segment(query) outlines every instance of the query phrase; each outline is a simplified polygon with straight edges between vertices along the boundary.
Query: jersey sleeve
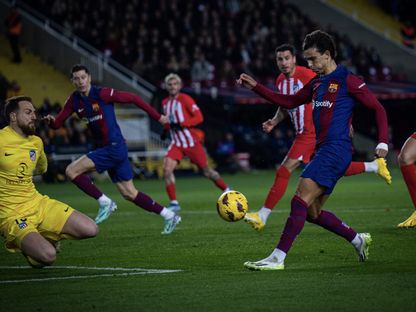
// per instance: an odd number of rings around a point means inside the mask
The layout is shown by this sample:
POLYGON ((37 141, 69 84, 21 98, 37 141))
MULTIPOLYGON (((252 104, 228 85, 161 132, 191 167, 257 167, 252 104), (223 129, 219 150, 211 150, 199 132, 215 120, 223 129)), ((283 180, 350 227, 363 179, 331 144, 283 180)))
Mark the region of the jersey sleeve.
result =
POLYGON ((72 96, 73 95, 69 96, 65 102, 63 109, 61 110, 55 118, 54 122, 50 124, 50 127, 54 129, 57 129, 61 127, 65 121, 65 120, 71 116, 74 111, 73 110, 73 101, 72 96))
POLYGON ((123 104, 124 103, 133 103, 139 108, 143 110, 153 119, 158 121, 162 115, 158 112, 141 98, 137 95, 129 92, 121 91, 116 90, 112 88, 102 88, 100 91, 100 97, 106 102, 114 102, 123 104))
POLYGON ((269 102, 285 108, 294 108, 304 104, 310 102, 312 98, 312 92, 311 81, 308 84, 294 95, 286 95, 274 92, 266 87, 259 83, 251 90, 269 102))
POLYGON ((352 74, 347 75, 347 84, 348 92, 356 99, 362 104, 368 108, 374 110, 378 129, 379 142, 388 143, 388 128, 387 115, 384 108, 374 95, 368 88, 366 84, 363 80, 352 74))
POLYGON ((47 162, 47 157, 44 151, 44 148, 42 140, 39 138, 37 138, 37 142, 39 153, 39 157, 36 166, 36 170, 35 174, 42 174, 46 172, 47 170, 48 160, 47 162))
POLYGON ((181 126, 188 127, 193 127, 198 125, 202 123, 203 121, 203 117, 202 113, 199 108, 195 102, 191 97, 188 96, 184 98, 184 104, 185 108, 189 114, 189 118, 185 119, 181 124, 181 126))

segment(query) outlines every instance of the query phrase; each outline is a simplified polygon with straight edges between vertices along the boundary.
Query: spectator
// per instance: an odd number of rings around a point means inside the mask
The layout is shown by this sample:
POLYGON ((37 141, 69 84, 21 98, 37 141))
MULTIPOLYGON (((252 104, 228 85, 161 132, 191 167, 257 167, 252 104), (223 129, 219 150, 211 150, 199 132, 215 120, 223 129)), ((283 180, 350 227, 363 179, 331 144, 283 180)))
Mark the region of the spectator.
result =
POLYGON ((12 62, 15 63, 21 63, 22 61, 19 44, 19 40, 21 33, 22 29, 22 25, 21 16, 16 6, 14 4, 11 8, 9 13, 6 18, 5 23, 7 32, 7 36, 10 44, 13 55, 12 62))

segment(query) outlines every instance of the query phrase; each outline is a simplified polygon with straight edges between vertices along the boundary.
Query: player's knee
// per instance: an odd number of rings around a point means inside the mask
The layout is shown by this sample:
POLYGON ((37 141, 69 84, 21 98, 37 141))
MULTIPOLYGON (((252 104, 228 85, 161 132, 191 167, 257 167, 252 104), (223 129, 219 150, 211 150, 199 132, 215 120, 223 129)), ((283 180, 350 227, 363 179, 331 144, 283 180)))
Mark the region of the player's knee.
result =
POLYGON ((97 236, 99 232, 99 229, 96 223, 95 222, 91 222, 85 227, 83 235, 84 238, 92 238, 97 236))
POLYGON ((65 168, 65 173, 68 178, 68 179, 73 180, 75 178, 76 178, 74 171, 75 170, 73 170, 71 165, 68 165, 66 169, 65 168))
POLYGON ((55 262, 56 258, 56 251, 55 247, 51 245, 52 246, 43 249, 40 253, 38 259, 41 262, 46 265, 51 265, 55 262))
POLYGON ((398 164, 401 166, 411 164, 416 160, 414 158, 413 160, 410 154, 411 153, 408 153, 401 151, 398 156, 398 164))

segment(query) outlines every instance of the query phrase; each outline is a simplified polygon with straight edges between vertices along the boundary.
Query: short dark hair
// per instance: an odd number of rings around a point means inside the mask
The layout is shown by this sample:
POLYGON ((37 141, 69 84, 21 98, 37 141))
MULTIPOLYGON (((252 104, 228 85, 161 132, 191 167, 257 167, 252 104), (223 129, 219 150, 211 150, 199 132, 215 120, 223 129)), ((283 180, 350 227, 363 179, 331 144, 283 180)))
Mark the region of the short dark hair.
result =
POLYGON ((4 119, 8 125, 9 123, 10 125, 10 115, 12 112, 16 112, 19 108, 19 103, 23 101, 27 101, 32 103, 32 101, 31 97, 20 95, 21 96, 16 96, 6 99, 4 109, 4 119))
POLYGON ((290 51, 290 53, 294 56, 296 56, 296 49, 293 45, 286 43, 279 46, 275 49, 275 53, 286 51, 290 51))
POLYGON ((77 72, 83 70, 89 75, 90 75, 90 73, 87 67, 81 64, 76 64, 71 68, 70 77, 72 79, 74 71, 75 72, 77 72))
POLYGON ((320 30, 316 30, 306 35, 306 36, 303 42, 303 46, 302 47, 304 51, 311 48, 316 48, 318 52, 322 54, 326 51, 329 51, 330 55, 333 59, 335 59, 337 52, 336 54, 336 49, 334 40, 333 40, 332 36, 325 32, 320 30))

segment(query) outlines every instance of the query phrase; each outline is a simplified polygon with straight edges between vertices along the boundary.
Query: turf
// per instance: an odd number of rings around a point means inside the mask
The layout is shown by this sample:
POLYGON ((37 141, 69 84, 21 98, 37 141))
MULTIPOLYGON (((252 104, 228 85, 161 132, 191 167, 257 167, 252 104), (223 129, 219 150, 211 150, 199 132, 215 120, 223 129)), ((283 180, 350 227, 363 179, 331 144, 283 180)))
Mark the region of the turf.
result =
MULTIPOLYGON (((228 223, 219 218, 215 209, 215 202, 220 193, 209 181, 201 177, 178 178, 177 189, 182 208, 183 222, 171 236, 160 235, 163 223, 160 217, 147 213, 122 199, 112 184, 105 181, 97 184, 119 203, 117 212, 101 225, 99 235, 93 239, 81 241, 64 241, 55 266, 74 266, 79 268, 22 269, 4 267, 27 266, 24 258, 17 254, 10 254, 2 248, 0 252, 0 305, 2 311, 197 311, 416 311, 416 303, 413 298, 416 290, 416 229, 401 230, 395 226, 408 217, 412 211, 410 199, 398 170, 393 170, 393 185, 389 186, 373 174, 342 178, 326 206, 359 232, 371 232, 373 239, 369 262, 359 263, 354 250, 348 242, 314 225, 306 224, 286 260, 286 270, 274 272, 254 272, 246 270, 242 265, 244 261, 261 259, 271 252, 277 242, 289 210, 289 202, 295 190, 298 172, 294 174, 286 194, 281 202, 274 210, 264 231, 259 234, 242 222, 228 223), (127 271, 83 269, 79 267, 167 269, 182 270, 174 273, 134 275, 116 275, 127 271), (4 281, 20 281, 16 283, 4 283, 4 281)), ((247 196, 251 208, 255 210, 260 207, 274 177, 272 170, 225 176, 226 181, 247 196)), ((71 184, 40 184, 37 188, 43 193, 59 199, 94 218, 98 205, 71 184)), ((134 182, 140 190, 149 194, 155 199, 166 204, 163 181, 158 180, 138 181, 134 182)))

